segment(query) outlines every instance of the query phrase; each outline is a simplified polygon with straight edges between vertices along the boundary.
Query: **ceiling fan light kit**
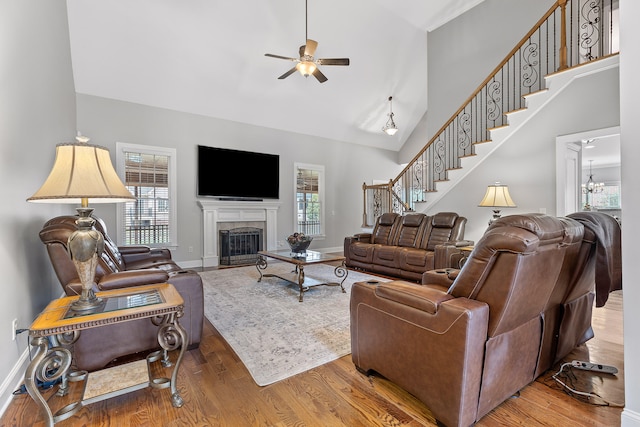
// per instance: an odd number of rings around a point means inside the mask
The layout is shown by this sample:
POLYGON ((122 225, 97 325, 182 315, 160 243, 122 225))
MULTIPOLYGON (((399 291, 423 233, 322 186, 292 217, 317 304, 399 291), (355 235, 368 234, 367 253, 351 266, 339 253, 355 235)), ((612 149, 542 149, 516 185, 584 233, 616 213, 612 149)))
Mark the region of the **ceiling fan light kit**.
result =
POLYGON ((280 79, 285 79, 297 70, 305 77, 312 75, 321 83, 325 83, 328 79, 318 68, 319 65, 331 65, 348 66, 350 62, 348 58, 335 58, 315 59, 314 56, 318 43, 314 40, 308 38, 307 29, 308 14, 307 13, 307 1, 305 1, 305 45, 300 46, 299 51, 299 58, 289 57, 267 53, 265 56, 292 61, 297 62, 295 66, 277 78, 280 79))
POLYGON ((296 68, 304 77, 308 77, 311 73, 312 75, 316 69, 316 64, 310 61, 302 61, 304 62, 299 62, 296 66, 296 68))

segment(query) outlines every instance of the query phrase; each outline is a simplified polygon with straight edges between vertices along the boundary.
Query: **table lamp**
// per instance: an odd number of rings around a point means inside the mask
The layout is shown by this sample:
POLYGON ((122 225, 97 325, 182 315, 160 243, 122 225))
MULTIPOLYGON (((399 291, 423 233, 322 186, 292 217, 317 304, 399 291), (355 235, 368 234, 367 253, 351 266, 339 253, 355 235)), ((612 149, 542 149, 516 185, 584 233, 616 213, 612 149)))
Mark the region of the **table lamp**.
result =
POLYGON ((483 207, 493 207, 493 217, 489 220, 489 226, 500 217, 500 208, 511 207, 517 207, 510 196, 508 186, 506 185, 502 185, 497 181, 494 185, 489 185, 483 198, 478 206, 483 207))
POLYGON ((108 203, 123 202, 134 198, 124 185, 113 168, 108 150, 100 146, 88 144, 89 138, 78 135, 75 143, 61 143, 56 146, 56 156, 53 167, 47 179, 38 191, 26 200, 30 202, 81 204, 76 208, 78 215, 76 222, 78 228, 68 239, 67 247, 78 274, 82 287, 80 298, 71 305, 74 311, 83 311, 96 309, 103 302, 92 292, 98 259, 104 249, 104 239, 101 233, 93 227, 95 221, 91 216, 94 208, 89 208, 89 199, 93 203, 108 203))

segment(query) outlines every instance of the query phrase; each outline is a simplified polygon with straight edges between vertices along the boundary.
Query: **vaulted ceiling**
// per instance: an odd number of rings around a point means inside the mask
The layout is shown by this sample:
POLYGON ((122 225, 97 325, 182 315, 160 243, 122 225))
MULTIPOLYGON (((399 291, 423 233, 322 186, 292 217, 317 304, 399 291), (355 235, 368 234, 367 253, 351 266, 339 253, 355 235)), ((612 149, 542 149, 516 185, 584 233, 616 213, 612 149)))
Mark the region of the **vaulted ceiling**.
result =
POLYGON ((398 151, 427 110, 427 33, 484 0, 308 0, 308 18, 305 24, 305 0, 115 0, 103 1, 67 0, 73 69, 76 92, 273 128, 398 151), (299 46, 305 44, 305 34, 318 42, 315 58, 350 58, 350 66, 320 66, 328 81, 321 84, 314 78, 296 73, 281 81, 277 78, 296 64, 280 59, 265 57, 265 53, 297 58, 299 46), (400 131, 391 137, 381 132, 389 112, 388 96, 393 96, 393 113, 400 131))

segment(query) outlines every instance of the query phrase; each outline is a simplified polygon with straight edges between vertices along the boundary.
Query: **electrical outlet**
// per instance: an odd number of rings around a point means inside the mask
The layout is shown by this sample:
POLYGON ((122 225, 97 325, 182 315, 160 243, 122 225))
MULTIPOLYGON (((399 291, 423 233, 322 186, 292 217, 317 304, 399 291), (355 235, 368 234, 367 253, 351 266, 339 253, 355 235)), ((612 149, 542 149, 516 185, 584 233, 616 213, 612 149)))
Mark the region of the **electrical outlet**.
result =
POLYGON ((189 246, 188 248, 188 252, 191 253, 193 253, 194 250, 192 246, 189 246))
POLYGON ((14 340, 15 342, 16 336, 16 332, 18 328, 18 320, 16 317, 12 322, 12 336, 11 334, 12 340, 14 340))

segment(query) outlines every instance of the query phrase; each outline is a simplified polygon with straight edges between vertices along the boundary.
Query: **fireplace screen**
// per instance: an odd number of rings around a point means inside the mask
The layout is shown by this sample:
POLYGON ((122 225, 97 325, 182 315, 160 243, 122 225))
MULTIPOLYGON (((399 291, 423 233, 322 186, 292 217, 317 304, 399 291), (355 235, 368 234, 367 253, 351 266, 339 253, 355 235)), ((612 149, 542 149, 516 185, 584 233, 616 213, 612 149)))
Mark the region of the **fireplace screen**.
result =
POLYGON ((234 265, 251 264, 256 262, 258 257, 258 251, 263 249, 263 232, 261 228, 245 227, 226 230, 219 230, 220 252, 220 265, 234 265))

